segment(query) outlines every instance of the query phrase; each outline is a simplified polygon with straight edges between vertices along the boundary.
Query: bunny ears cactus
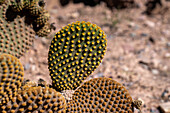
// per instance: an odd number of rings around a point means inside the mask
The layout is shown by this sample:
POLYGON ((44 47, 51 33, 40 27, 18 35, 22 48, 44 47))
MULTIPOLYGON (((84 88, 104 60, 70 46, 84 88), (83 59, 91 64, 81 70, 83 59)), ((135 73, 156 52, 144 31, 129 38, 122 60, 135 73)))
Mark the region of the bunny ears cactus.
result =
POLYGON ((106 36, 101 28, 94 24, 89 23, 91 22, 87 22, 81 21, 83 22, 76 22, 68 25, 64 27, 58 32, 56 34, 51 43, 49 51, 48 60, 50 75, 52 79, 54 87, 59 91, 72 89, 73 90, 79 86, 98 66, 102 60, 105 54, 107 42, 106 44, 106 36))

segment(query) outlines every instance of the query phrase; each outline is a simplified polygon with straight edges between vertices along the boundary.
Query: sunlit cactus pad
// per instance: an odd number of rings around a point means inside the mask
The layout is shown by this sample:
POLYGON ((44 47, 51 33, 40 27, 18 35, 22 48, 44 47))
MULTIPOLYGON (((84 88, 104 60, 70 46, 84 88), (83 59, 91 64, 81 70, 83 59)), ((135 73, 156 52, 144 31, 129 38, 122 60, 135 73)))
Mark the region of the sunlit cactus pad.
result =
POLYGON ((25 90, 23 90, 19 91, 17 95, 13 100, 8 102, 8 103, 3 105, 0 110, 1 110, 2 113, 36 113, 65 113, 66 111, 66 103, 64 98, 60 93, 55 91, 54 89, 48 87, 44 87, 38 86, 36 87, 25 87, 25 90))
POLYGON ((35 36, 34 30, 30 26, 26 25, 24 21, 25 21, 24 17, 22 18, 17 17, 13 20, 11 19, 17 15, 14 13, 7 12, 8 6, 8 4, 3 4, 1 5, 0 6, 0 54, 5 53, 6 53, 10 54, 19 58, 20 56, 24 55, 24 54, 29 48, 32 44, 33 40, 35 36), (11 21, 6 21, 9 20, 11 21), (8 13, 10 14, 7 14, 8 13))
POLYGON ((132 105, 132 99, 125 87, 123 86, 119 83, 111 79, 107 78, 96 78, 86 82, 81 86, 77 89, 73 95, 73 101, 70 102, 67 107, 67 112, 70 113, 132 113, 133 108, 132 105))
POLYGON ((1 54, 0 57, 0 104, 2 104, 9 100, 10 99, 14 96, 16 95, 18 88, 20 88, 21 84, 23 80, 24 70, 22 65, 19 60, 15 57, 11 55, 5 54, 1 54))
POLYGON ((52 78, 53 84, 56 90, 60 90, 58 91, 65 90, 76 89, 83 81, 87 77, 96 69, 102 60, 106 50, 106 46, 107 44, 106 40, 106 36, 104 32, 101 28, 96 25, 89 22, 83 22, 85 21, 80 22, 78 21, 76 22, 68 25, 64 27, 58 32, 56 34, 51 43, 49 51, 48 60, 49 69, 51 78, 52 78))

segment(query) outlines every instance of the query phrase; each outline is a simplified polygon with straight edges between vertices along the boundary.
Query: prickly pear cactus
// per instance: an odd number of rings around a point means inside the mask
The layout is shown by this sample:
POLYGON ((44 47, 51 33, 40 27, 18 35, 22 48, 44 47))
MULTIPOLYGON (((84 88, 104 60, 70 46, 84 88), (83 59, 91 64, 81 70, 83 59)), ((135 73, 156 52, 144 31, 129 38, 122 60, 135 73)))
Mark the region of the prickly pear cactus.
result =
POLYGON ((56 90, 62 91, 63 90, 73 90, 77 88, 83 81, 85 79, 96 69, 102 60, 105 54, 107 42, 106 44, 106 36, 104 32, 101 28, 94 24, 89 23, 91 22, 87 22, 81 21, 83 22, 76 22, 68 25, 64 27, 58 32, 56 34, 51 43, 48 56, 48 66, 52 80, 54 86, 56 90))
POLYGON ((1 54, 0 57, 0 104, 3 104, 7 102, 13 98, 15 96, 16 96, 18 90, 21 86, 21 84, 23 80, 24 70, 22 65, 19 60, 15 57, 11 55, 7 54, 1 54))
POLYGON ((24 7, 24 0, 10 0, 10 5, 13 10, 13 11, 18 12, 22 11, 24 7))
POLYGON ((42 4, 46 4, 44 2, 44 0, 32 0, 30 3, 29 8, 28 6, 29 12, 29 14, 33 16, 39 16, 41 13, 42 15, 42 13, 44 9, 44 5, 42 4))
POLYGON ((10 9, 8 9, 9 3, 0 5, 0 54, 5 53, 6 53, 10 54, 19 58, 20 56, 24 55, 24 54, 29 48, 32 44, 33 40, 35 36, 35 33, 32 27, 28 25, 25 24, 24 19, 25 21, 24 17, 21 18, 16 16, 16 13, 11 13, 10 9), (12 17, 15 17, 17 18, 13 18, 12 20, 12 17))
POLYGON ((41 14, 39 14, 39 15, 34 21, 38 26, 42 25, 48 21, 50 17, 50 14, 47 12, 49 11, 43 10, 41 14))
POLYGON ((107 78, 97 78, 93 79, 90 79, 92 80, 86 82, 75 91, 73 95, 73 99, 69 104, 68 102, 67 111, 69 113, 76 113, 74 112, 81 113, 79 112, 86 113, 133 113, 133 102, 131 97, 127 90, 126 90, 124 86, 123 86, 119 83, 111 79, 107 78))
POLYGON ((66 113, 66 103, 64 98, 60 93, 55 91, 54 89, 48 87, 34 86, 30 86, 28 85, 21 90, 20 90, 15 98, 13 98, 13 100, 8 102, 8 103, 3 105, 0 109, 2 113, 10 113, 8 112, 17 113, 31 113, 35 112, 42 113, 48 112, 49 113, 66 113))
POLYGON ((38 27, 35 27, 36 34, 39 36, 43 37, 44 36, 49 36, 47 35, 51 32, 52 28, 51 30, 51 24, 47 23, 45 23, 45 24, 38 27))
POLYGON ((0 2, 0 54, 3 53, 7 53, 15 56, 19 58, 24 55, 24 54, 30 47, 31 46, 35 36, 35 34, 42 37, 47 36, 51 31, 51 27, 49 22, 48 21, 50 17, 49 13, 44 9, 45 3, 43 0, 31 0, 33 1, 27 0, 4 0, 0 2))

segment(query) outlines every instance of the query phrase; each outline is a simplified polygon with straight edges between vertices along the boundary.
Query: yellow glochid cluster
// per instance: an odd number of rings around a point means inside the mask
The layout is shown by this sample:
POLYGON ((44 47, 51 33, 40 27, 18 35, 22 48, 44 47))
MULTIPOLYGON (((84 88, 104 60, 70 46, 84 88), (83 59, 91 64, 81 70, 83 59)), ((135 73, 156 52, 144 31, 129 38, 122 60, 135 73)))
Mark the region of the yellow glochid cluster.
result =
POLYGON ((23 83, 24 70, 22 65, 19 60, 15 57, 11 55, 7 54, 0 54, 0 105, 5 103, 12 99, 15 95, 16 96, 18 90, 21 86, 22 81, 23 83))
POLYGON ((133 113, 133 110, 132 99, 130 95, 123 85, 109 78, 96 78, 95 79, 91 79, 91 80, 86 82, 75 91, 73 95, 73 99, 67 106, 67 112, 70 113, 133 113))
POLYGON ((80 22, 78 21, 76 22, 68 25, 64 27, 58 32, 56 34, 51 43, 48 56, 48 66, 52 80, 52 83, 56 90, 60 91, 65 90, 73 90, 77 88, 98 66, 101 62, 104 56, 105 55, 107 42, 105 33, 104 32, 101 28, 96 25, 89 22, 83 22, 85 21, 80 22))

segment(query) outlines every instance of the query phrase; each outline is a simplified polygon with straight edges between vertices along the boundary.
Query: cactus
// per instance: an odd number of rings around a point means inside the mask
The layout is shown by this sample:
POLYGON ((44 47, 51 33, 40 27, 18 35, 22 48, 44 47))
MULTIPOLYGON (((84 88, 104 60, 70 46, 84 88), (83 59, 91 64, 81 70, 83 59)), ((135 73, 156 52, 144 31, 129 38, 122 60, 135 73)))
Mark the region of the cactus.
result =
POLYGON ((34 30, 35 30, 37 35, 42 37, 45 36, 46 36, 51 32, 52 28, 51 30, 51 26, 48 22, 38 27, 35 27, 34 30))
POLYGON ((0 57, 0 104, 3 104, 7 102, 11 99, 12 99, 12 97, 16 96, 16 94, 19 87, 20 89, 21 84, 23 80, 24 70, 22 65, 19 60, 15 57, 11 55, 7 54, 1 54, 0 57))
POLYGON ((87 22, 81 21, 83 22, 76 22, 64 27, 57 33, 56 34, 51 43, 48 56, 48 66, 53 83, 53 85, 55 89, 60 91, 64 90, 68 90, 72 89, 73 90, 77 88, 83 81, 87 77, 97 68, 100 63, 101 62, 106 50, 106 44, 107 46, 106 40, 106 36, 102 30, 101 29, 101 28, 94 24, 89 23, 91 22, 87 22))
POLYGON ((33 40, 35 36, 35 32, 34 31, 32 27, 31 29, 31 26, 26 25, 24 21, 25 20, 23 16, 23 18, 16 17, 13 21, 13 18, 12 20, 9 18, 15 17, 14 13, 13 13, 10 11, 8 11, 8 4, 3 4, 1 5, 0 6, 0 54, 5 53, 6 53, 10 54, 19 58, 21 56, 27 51, 32 44, 33 40), (9 12, 10 14, 8 15, 5 13, 9 12))
POLYGON ((5 3, 7 1, 5 0, 0 0, 0 5, 5 3))
POLYGON ((10 0, 11 4, 10 2, 11 5, 10 5, 13 10, 13 11, 18 12, 22 11, 24 7, 24 0, 10 0))
POLYGON ((34 20, 34 23, 39 26, 44 24, 45 23, 49 20, 50 16, 49 12, 45 10, 43 10, 41 14, 34 20))
POLYGON ((27 85, 22 87, 24 88, 18 92, 17 96, 7 103, 1 106, 0 111, 1 109, 2 113, 9 113, 7 112, 16 113, 21 113, 19 112, 30 113, 35 112, 42 113, 46 112, 51 113, 55 112, 60 113, 65 113, 66 111, 66 103, 64 98, 58 91, 57 93, 54 89, 44 86, 46 87, 36 86, 27 85))
POLYGON ((131 97, 127 90, 126 90, 124 86, 123 86, 119 83, 111 79, 107 78, 94 78, 96 79, 91 79, 91 80, 86 82, 75 91, 73 95, 73 100, 69 103, 68 104, 67 108, 67 112, 72 113, 78 112, 95 113, 105 112, 106 113, 132 113, 133 111, 133 102, 131 97))
POLYGON ((41 8, 45 7, 44 6, 43 4, 43 0, 32 0, 34 1, 26 0, 22 0, 18 1, 14 0, 8 0, 10 1, 5 1, 6 2, 5 4, 4 1, 1 2, 2 3, 4 3, 0 5, 0 54, 3 53, 7 53, 17 57, 18 58, 19 58, 24 55, 24 54, 30 47, 31 46, 34 39, 36 33, 39 36, 47 36, 51 31, 50 24, 48 23, 49 17, 50 17, 48 12, 47 12, 44 8, 42 13, 38 15, 34 16, 28 15, 28 12, 31 11, 31 8, 26 9, 26 5, 27 3, 30 8, 35 1, 37 5, 39 2, 39 6, 43 6, 41 8), (37 27, 32 27, 35 26, 37 27))
MULTIPOLYGON (((42 0, 32 0, 30 3, 30 5, 28 9, 29 9, 29 11, 30 15, 35 16, 40 16, 38 15, 42 14, 43 10, 44 10, 44 6, 42 2, 44 1, 42 0), (41 5, 41 3, 42 3, 42 4, 41 5)), ((45 4, 45 3, 44 2, 44 4, 45 4)))

